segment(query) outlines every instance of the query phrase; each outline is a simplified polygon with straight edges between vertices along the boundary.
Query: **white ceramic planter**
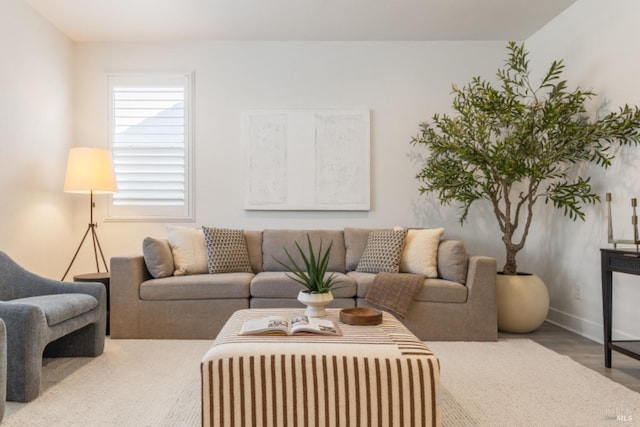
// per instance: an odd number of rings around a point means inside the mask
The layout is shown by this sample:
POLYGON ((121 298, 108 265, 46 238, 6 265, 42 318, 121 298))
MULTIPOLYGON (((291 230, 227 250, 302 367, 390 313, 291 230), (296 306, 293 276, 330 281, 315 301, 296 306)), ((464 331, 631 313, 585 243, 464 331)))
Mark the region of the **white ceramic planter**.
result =
POLYGON ((333 300, 333 296, 331 292, 326 293, 314 294, 309 293, 302 291, 300 291, 297 298, 299 301, 307 306, 305 313, 308 317, 322 317, 326 316, 325 306, 333 300))
POLYGON ((535 331, 543 323, 547 315, 549 307, 549 295, 545 284, 539 277, 533 274, 504 275, 498 274, 496 280, 496 291, 498 318, 498 329, 505 332, 524 333, 535 331))

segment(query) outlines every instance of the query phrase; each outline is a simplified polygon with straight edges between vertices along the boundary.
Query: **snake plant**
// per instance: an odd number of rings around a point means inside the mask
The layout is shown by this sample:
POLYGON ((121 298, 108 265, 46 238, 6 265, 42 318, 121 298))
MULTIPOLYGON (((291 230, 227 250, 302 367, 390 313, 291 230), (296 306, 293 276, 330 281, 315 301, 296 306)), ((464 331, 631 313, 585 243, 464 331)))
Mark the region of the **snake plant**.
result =
POLYGON ((299 283, 306 288, 304 292, 315 294, 329 293, 333 289, 337 289, 334 282, 335 278, 335 273, 326 275, 331 250, 333 242, 331 242, 324 253, 322 250, 322 240, 316 255, 310 237, 307 233, 307 238, 308 254, 303 250, 296 240, 295 245, 303 261, 301 265, 296 262, 285 246, 284 250, 290 263, 289 265, 275 258, 277 262, 289 270, 287 276, 299 283))

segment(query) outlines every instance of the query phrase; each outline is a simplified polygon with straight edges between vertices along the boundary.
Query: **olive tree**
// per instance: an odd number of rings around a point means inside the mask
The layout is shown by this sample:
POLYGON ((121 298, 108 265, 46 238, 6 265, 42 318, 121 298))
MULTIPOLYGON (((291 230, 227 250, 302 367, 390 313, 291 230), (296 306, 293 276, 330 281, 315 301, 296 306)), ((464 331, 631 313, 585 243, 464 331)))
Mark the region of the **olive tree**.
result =
POLYGON ((418 135, 412 138, 411 143, 426 148, 426 160, 416 177, 420 183, 419 193, 435 193, 442 204, 455 203, 461 205, 460 224, 464 223, 474 201, 489 200, 502 235, 507 257, 502 273, 509 275, 517 274, 516 254, 524 247, 533 219, 534 205, 541 199, 561 211, 572 220, 585 218, 583 205, 596 203, 601 199, 592 189, 590 178, 577 174, 576 164, 589 161, 607 169, 614 157, 613 144, 637 145, 640 140, 640 110, 626 105, 602 117, 588 118, 585 103, 596 95, 591 90, 569 89, 566 81, 561 78, 564 68, 563 60, 553 61, 537 85, 531 82, 528 55, 523 44, 508 42, 508 55, 503 67, 497 70, 496 85, 477 76, 462 88, 453 85, 453 113, 435 114, 430 122, 420 122, 418 135))

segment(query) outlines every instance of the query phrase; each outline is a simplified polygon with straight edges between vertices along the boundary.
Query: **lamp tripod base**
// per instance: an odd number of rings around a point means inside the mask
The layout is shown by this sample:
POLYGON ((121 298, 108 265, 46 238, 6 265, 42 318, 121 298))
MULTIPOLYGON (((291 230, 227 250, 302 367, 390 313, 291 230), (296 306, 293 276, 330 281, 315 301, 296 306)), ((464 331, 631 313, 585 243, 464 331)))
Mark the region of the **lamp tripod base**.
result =
POLYGON ((97 272, 100 273, 100 266, 99 262, 98 253, 99 252, 103 264, 107 273, 109 271, 107 265, 104 255, 101 248, 96 229, 98 224, 93 223, 89 223, 86 231, 72 259, 61 280, 64 281, 78 255, 78 254, 90 232, 91 232, 93 244, 94 255, 96 266, 97 272))

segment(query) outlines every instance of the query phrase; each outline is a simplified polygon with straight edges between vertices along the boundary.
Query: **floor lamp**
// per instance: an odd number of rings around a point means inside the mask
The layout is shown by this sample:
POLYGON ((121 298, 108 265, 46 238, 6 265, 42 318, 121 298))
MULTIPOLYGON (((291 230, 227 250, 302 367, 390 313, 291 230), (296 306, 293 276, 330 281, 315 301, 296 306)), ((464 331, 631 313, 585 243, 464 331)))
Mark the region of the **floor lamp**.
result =
POLYGON ((81 193, 90 195, 90 222, 84 235, 69 265, 62 278, 65 279, 89 233, 91 236, 97 272, 100 272, 98 253, 99 252, 106 271, 108 272, 107 264, 99 242, 93 215, 94 202, 93 198, 94 194, 116 193, 117 187, 110 152, 104 149, 80 147, 71 149, 68 158, 64 186, 64 191, 71 193, 81 193))

